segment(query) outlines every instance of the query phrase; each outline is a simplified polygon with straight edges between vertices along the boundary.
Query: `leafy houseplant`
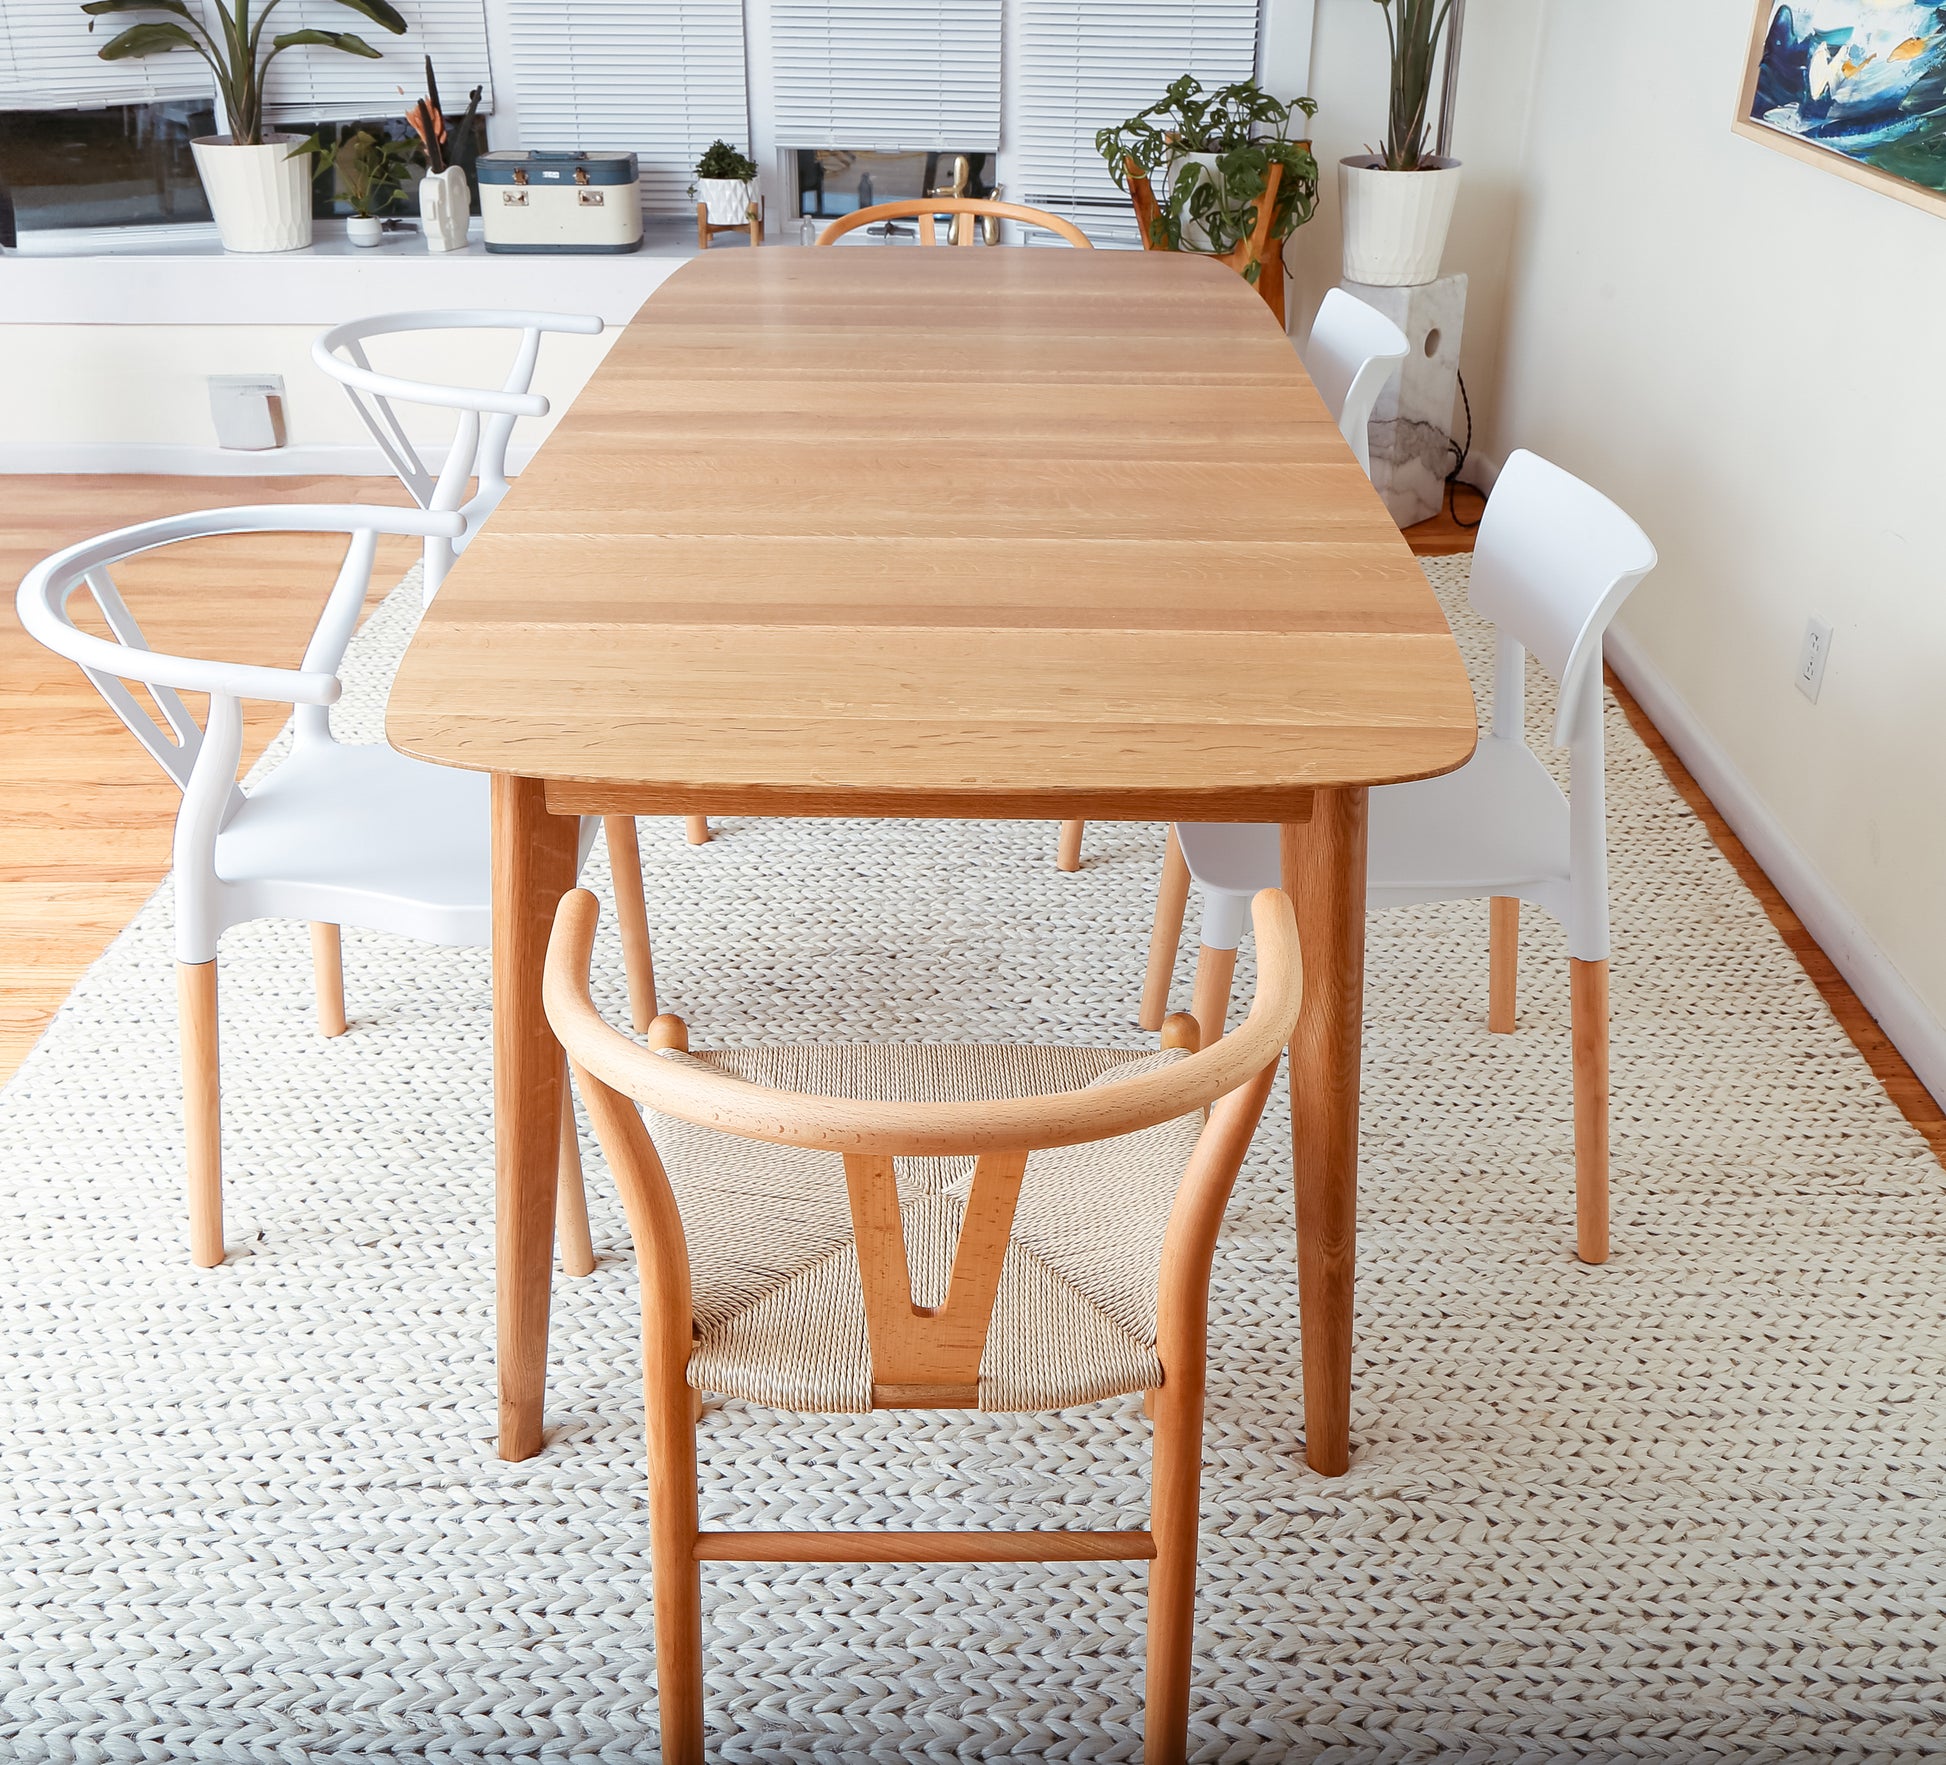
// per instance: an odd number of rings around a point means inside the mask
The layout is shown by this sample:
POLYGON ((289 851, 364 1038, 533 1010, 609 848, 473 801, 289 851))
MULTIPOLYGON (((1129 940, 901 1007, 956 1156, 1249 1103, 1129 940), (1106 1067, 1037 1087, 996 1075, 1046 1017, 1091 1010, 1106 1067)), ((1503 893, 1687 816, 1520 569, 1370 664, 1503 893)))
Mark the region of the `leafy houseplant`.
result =
POLYGON ((1100 130, 1095 142, 1119 188, 1128 188, 1130 160, 1146 178, 1161 170, 1149 243, 1157 248, 1226 254, 1251 235, 1258 219, 1256 203, 1266 189, 1271 165, 1282 165, 1269 238, 1281 242, 1313 217, 1317 198, 1318 168, 1306 140, 1292 138, 1293 118, 1314 116, 1317 106, 1308 96, 1285 103, 1246 79, 1208 92, 1192 75, 1172 82, 1162 98, 1118 127, 1100 130))
MULTIPOLYGON (((1452 16, 1453 0, 1374 0, 1384 11, 1390 51, 1390 87, 1387 129, 1380 151, 1345 158, 1339 171, 1345 210, 1345 274, 1349 280, 1379 285, 1411 285, 1435 280, 1457 197, 1460 169, 1456 161, 1438 158, 1427 151, 1427 121, 1435 65, 1452 16)), ((1457 41, 1448 45, 1448 56, 1457 52, 1457 41)))
POLYGON ((351 206, 352 216, 348 231, 353 244, 376 245, 380 239, 379 214, 394 204, 407 181, 418 151, 413 141, 384 138, 362 128, 331 150, 319 144, 316 151, 329 154, 341 193, 351 206))
MULTIPOLYGON (((354 33, 302 28, 264 39, 267 22, 283 0, 265 0, 253 15, 250 0, 210 0, 217 22, 213 29, 189 0, 89 0, 80 8, 92 18, 128 14, 168 14, 126 26, 97 51, 101 60, 116 61, 188 49, 209 63, 229 125, 229 135, 196 139, 191 146, 226 249, 259 252, 298 249, 310 244, 310 183, 302 142, 265 131, 263 113, 264 75, 273 59, 291 47, 319 46, 374 59, 382 53, 354 33)), ((387 0, 335 0, 340 5, 397 35, 406 32, 406 22, 387 0)))
POLYGON ((695 166, 696 183, 691 186, 690 195, 701 197, 709 223, 713 226, 741 226, 748 220, 752 204, 751 185, 758 175, 757 164, 738 149, 721 140, 716 140, 701 155, 695 166))

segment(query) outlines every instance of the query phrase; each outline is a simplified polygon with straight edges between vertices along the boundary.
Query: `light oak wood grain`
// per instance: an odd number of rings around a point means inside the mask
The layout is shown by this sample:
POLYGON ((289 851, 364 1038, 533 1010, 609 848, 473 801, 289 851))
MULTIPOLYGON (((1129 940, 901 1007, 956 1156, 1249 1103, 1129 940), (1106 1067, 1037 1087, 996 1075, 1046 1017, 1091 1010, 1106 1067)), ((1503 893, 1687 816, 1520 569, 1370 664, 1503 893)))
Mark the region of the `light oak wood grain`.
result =
POLYGON ((1474 719, 1464 673, 1431 593, 1264 305, 1224 266, 1177 254, 999 251, 717 253, 686 265, 649 300, 448 582, 402 669, 387 725, 396 744, 429 760, 549 779, 551 808, 613 785, 615 808, 752 813, 1081 814, 1107 819, 1203 811, 1281 820, 1318 784, 1385 782, 1447 770, 1470 753, 1474 719))

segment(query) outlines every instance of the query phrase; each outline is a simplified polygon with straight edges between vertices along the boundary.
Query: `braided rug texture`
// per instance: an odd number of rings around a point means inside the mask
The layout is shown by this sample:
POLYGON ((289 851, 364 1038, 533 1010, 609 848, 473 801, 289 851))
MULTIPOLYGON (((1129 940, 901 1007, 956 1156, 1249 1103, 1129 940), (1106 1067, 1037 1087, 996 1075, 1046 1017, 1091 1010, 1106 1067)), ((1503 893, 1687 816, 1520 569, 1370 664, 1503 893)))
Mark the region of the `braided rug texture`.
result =
MULTIPOLYGON (((1216 1260, 1191 1756, 1206 1760, 1937 1759, 1946 1756, 1946 1293, 1941 1170, 1889 1102, 1749 895, 1611 704, 1608 716, 1614 912, 1614 1261, 1594 1270, 1573 1260, 1568 985, 1559 932, 1527 915, 1520 1033, 1487 1035, 1485 903, 1375 915, 1370 930, 1353 1469, 1334 1482, 1305 1470, 1284 1087, 1247 1165, 1216 1260)), ((348 1035, 314 1033, 303 925, 240 927, 222 945, 230 1261, 199 1273, 185 1256, 177 1056, 166 891, 94 966, 1 1099, 0 1757, 28 1760, 653 1759, 657 1735, 633 1272, 613 1187, 584 1132, 599 1270, 556 1286, 547 1450, 525 1465, 495 1459, 488 957, 347 932, 348 1035)), ((1056 872, 1051 825, 730 820, 699 850, 670 822, 645 822, 642 841, 661 995, 706 1045, 882 1038, 1147 1044, 1132 1022, 1162 845, 1157 828, 1092 824, 1082 872, 1056 872)), ((1138 1758, 1144 1572, 1118 1565, 705 1568, 710 1745, 725 1760, 881 1757, 1138 1758)), ((706 1526, 1141 1524, 1149 1453, 1138 1397, 1041 1417, 975 1413, 803 1417, 714 1401, 699 1427, 706 1526)), ((369 622, 348 660, 347 735, 377 740, 385 681, 418 613, 411 580, 369 622)), ((1481 680, 1487 655, 1457 559, 1430 566, 1481 680)), ((606 916, 597 1001, 626 1022, 618 942, 606 916)), ((1543 740, 1551 697, 1537 678, 1530 717, 1543 740)))

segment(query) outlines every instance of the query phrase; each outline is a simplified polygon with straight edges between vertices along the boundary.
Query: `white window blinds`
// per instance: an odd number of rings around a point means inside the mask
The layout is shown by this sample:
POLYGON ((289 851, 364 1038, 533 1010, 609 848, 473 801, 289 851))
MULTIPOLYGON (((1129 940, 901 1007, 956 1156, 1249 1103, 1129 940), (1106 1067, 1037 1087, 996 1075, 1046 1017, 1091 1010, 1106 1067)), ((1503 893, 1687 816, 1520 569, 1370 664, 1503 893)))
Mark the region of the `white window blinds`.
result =
POLYGON ((640 163, 644 208, 653 213, 694 213, 688 191, 696 158, 717 137, 748 148, 742 0, 511 0, 508 25, 518 88, 520 145, 532 149, 634 151, 640 163))
POLYGON ((113 63, 100 60, 96 51, 128 25, 165 14, 109 16, 92 21, 80 11, 78 0, 0 0, 0 110, 49 110, 210 98, 214 84, 206 62, 189 50, 113 63))
POLYGON ((781 147, 895 150, 965 149, 992 151, 1000 142, 1001 0, 774 0, 771 7, 775 140, 781 147))
POLYGON ((453 123, 464 113, 471 88, 483 85, 482 113, 492 110, 492 89, 483 0, 392 0, 410 28, 404 36, 395 35, 349 9, 326 0, 282 0, 266 26, 266 36, 309 28, 354 34, 382 53, 376 60, 317 46, 296 47, 280 53, 271 64, 264 100, 270 120, 313 121, 402 116, 425 91, 423 59, 431 55, 444 110, 453 123))
POLYGON ((1169 84, 1187 72, 1209 88, 1253 76, 1257 55, 1258 0, 1018 0, 1018 50, 1014 67, 1008 162, 1004 168, 1006 197, 1073 218, 1098 244, 1140 244, 1128 197, 1116 187, 1093 143, 1097 130, 1118 124, 1161 97, 1169 84))

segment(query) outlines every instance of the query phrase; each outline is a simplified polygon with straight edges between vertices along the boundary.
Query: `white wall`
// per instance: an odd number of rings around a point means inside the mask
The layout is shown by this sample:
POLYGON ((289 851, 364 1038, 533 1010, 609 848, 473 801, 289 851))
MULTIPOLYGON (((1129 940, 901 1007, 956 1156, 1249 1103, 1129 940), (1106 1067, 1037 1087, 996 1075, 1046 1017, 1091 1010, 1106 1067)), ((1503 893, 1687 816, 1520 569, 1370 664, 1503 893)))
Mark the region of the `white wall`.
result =
POLYGON ((1491 451, 1530 445, 1604 488, 1643 522, 1663 562, 1624 612, 1625 644, 1678 696, 1664 710, 1692 714, 1700 748, 1728 767, 1712 791, 1871 1006, 1936 1090, 1946 1089, 1946 708, 1946 581, 1939 412, 1946 407, 1946 338, 1937 313, 1946 278, 1946 222, 1730 133, 1752 18, 1746 1, 1632 0, 1625 24, 1613 6, 1554 5, 1546 20, 1519 200, 1519 238, 1491 451), (1799 643, 1812 613, 1835 626, 1821 701, 1810 705, 1792 686, 1799 643))

